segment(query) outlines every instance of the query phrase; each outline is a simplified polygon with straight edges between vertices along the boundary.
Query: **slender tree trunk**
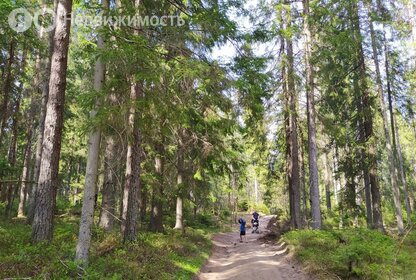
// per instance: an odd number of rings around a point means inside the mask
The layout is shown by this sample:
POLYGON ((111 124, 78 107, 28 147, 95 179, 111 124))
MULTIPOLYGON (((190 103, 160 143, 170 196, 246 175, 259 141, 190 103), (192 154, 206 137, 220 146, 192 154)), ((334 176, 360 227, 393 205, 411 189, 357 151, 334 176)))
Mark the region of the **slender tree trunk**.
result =
POLYGON ((331 210, 332 209, 331 198, 331 168, 328 157, 328 153, 325 153, 323 158, 324 176, 325 187, 326 201, 326 206, 327 210, 331 210))
MULTIPOLYGON (((395 166, 394 153, 391 144, 391 139, 389 130, 388 126, 388 122, 387 111, 384 99, 384 93, 382 80, 381 75, 379 58, 379 52, 377 48, 377 44, 376 39, 373 23, 369 15, 370 21, 370 29, 371 41, 373 53, 373 57, 375 65, 376 75, 377 88, 380 108, 381 113, 383 122, 383 127, 386 140, 386 148, 388 156, 389 173, 392 187, 394 193, 396 193, 399 188, 397 180, 397 171, 395 166)), ((396 208, 396 217, 398 221, 398 224, 402 224, 401 211, 401 206, 396 208)), ((372 12, 373 10, 370 4, 368 6, 369 11, 372 12)), ((397 203, 397 199, 395 199, 395 204, 397 203)))
POLYGON ((34 214, 34 218, 32 226, 32 239, 34 242, 45 241, 51 241, 53 233, 53 214, 54 210, 56 189, 58 185, 58 173, 62 131, 63 125, 63 115, 65 96, 68 47, 69 46, 70 24, 70 19, 72 4, 72 0, 59 0, 57 9, 56 26, 54 37, 54 48, 51 65, 49 89, 50 89, 45 120, 45 126, 43 143, 42 148, 42 156, 39 175, 38 186, 36 193, 34 214))
POLYGON ((308 146, 309 174, 310 194, 312 218, 312 229, 320 229, 322 225, 321 217, 320 202, 318 175, 317 150, 316 137, 315 111, 314 90, 314 71, 312 63, 311 65, 312 45, 312 38, 309 23, 309 0, 303 0, 304 16, 304 30, 306 39, 305 48, 306 67, 307 99, 307 109, 308 131, 308 146))
POLYGON ((406 176, 405 171, 404 173, 403 159, 400 142, 399 129, 397 124, 396 117, 394 117, 394 121, 396 141, 397 146, 398 160, 400 172, 400 174, 403 186, 403 191, 405 202, 407 218, 407 222, 409 226, 412 226, 411 213, 412 213, 410 200, 408 192, 406 176))
POLYGON ((176 210, 176 216, 175 229, 184 230, 183 217, 183 201, 184 185, 183 187, 184 181, 184 144, 183 146, 184 138, 184 133, 183 128, 179 128, 179 134, 177 156, 177 187, 176 210))
POLYGON ((338 166, 338 159, 337 150, 334 146, 333 153, 333 166, 332 164, 333 169, 332 174, 333 174, 334 184, 334 193, 335 205, 339 207, 340 201, 339 193, 340 189, 340 178, 338 166))
MULTIPOLYGON (((410 205, 411 211, 413 212, 415 208, 414 209, 415 198, 414 193, 414 189, 412 189, 409 191, 410 205)), ((416 181, 416 164, 414 159, 413 158, 411 162, 413 170, 412 174, 413 180, 414 181, 416 181)))
POLYGON ((409 10, 410 12, 408 13, 412 16, 410 17, 411 19, 412 39, 413 57, 413 66, 416 67, 416 60, 415 62, 416 54, 416 15, 415 17, 416 11, 416 5, 415 1, 408 1, 409 10))
POLYGON ((116 192, 115 183, 115 168, 114 164, 116 160, 115 141, 113 135, 108 135, 106 141, 105 155, 104 166, 104 183, 102 189, 102 201, 100 213, 99 224, 100 227, 107 231, 109 231, 113 229, 115 213, 115 190, 116 192))
POLYGON ((364 133, 364 140, 366 144, 366 157, 368 169, 368 175, 371 188, 372 197, 373 219, 374 227, 380 231, 384 231, 381 206, 381 198, 379 184, 377 178, 377 163, 374 144, 373 141, 374 136, 373 129, 373 122, 371 98, 366 80, 366 68, 363 50, 363 40, 361 35, 359 15, 358 10, 358 6, 356 3, 352 3, 352 7, 354 12, 352 21, 354 30, 354 35, 359 42, 357 50, 357 62, 359 65, 358 71, 360 79, 359 82, 359 88, 362 93, 360 102, 362 107, 362 121, 364 133))
POLYGON ((148 201, 148 192, 147 188, 142 185, 144 184, 141 184, 140 193, 140 206, 139 204, 140 210, 140 226, 142 226, 144 222, 146 217, 146 213, 148 201))
POLYGON ((364 169, 363 172, 363 179, 364 187, 365 199, 366 213, 366 217, 367 227, 369 228, 373 228, 373 215, 371 195, 371 187, 368 174, 367 169, 364 169))
POLYGON ((287 68, 287 88, 289 100, 289 107, 290 113, 289 113, 290 143, 290 153, 291 157, 290 162, 290 175, 292 184, 293 206, 293 215, 291 221, 293 228, 302 228, 301 210, 300 203, 301 200, 300 195, 300 185, 299 160, 298 162, 299 154, 297 129, 297 112, 296 103, 297 95, 296 93, 294 75, 295 75, 294 68, 294 63, 293 46, 292 41, 293 40, 286 38, 288 63, 287 68))
MULTIPOLYGON (((356 197, 356 206, 357 206, 354 213, 354 227, 358 228, 360 226, 359 223, 359 213, 361 208, 362 200, 362 192, 359 187, 357 187, 356 190, 355 199, 356 197)), ((364 184, 364 178, 361 179, 363 180, 358 180, 358 186, 360 185, 360 181, 364 184)))
MULTIPOLYGON (((83 201, 77 245, 76 250, 75 260, 79 261, 84 264, 88 264, 88 259, 91 240, 91 228, 94 222, 94 212, 96 188, 99 164, 99 160, 101 136, 101 129, 98 127, 94 127, 89 135, 88 144, 88 152, 86 169, 84 189, 83 201)), ((95 64, 95 68, 93 84, 94 91, 99 92, 102 90, 105 78, 105 65, 99 57, 95 64)), ((101 102, 99 98, 97 98, 95 106, 90 112, 90 118, 94 119, 100 106, 101 102)), ((97 48, 101 51, 104 47, 104 39, 98 34, 97 41, 97 48)), ((109 5, 108 1, 102 1, 102 10, 107 10, 109 5)))
POLYGON ((156 144, 155 168, 157 179, 156 185, 154 186, 152 194, 152 201, 151 230, 157 232, 163 232, 164 228, 163 227, 163 206, 162 201, 164 178, 163 179, 164 173, 164 151, 163 140, 162 143, 156 144))
MULTIPOLYGON (((39 119, 36 135, 36 140, 35 161, 33 171, 33 182, 31 186, 31 190, 28 203, 28 215, 27 220, 28 224, 33 224, 36 194, 38 184, 40 167, 42 154, 42 148, 44 132, 46 111, 49 93, 49 85, 53 50, 55 29, 49 33, 48 48, 48 52, 44 54, 47 58, 45 59, 41 58, 42 54, 38 54, 36 61, 36 74, 34 83, 36 91, 41 92, 41 99, 39 119)), ((44 36, 44 31, 42 27, 39 36, 41 40, 44 36)), ((57 7, 57 0, 55 0, 54 4, 55 14, 57 7)))
POLYGON ((22 180, 20 190, 20 198, 18 208, 18 212, 17 217, 24 217, 25 215, 25 207, 27 196, 27 188, 29 179, 30 163, 32 156, 32 143, 33 125, 31 121, 32 120, 28 120, 30 123, 28 129, 26 142, 26 146, 24 156, 23 168, 21 180, 22 180))
POLYGON ((5 129, 7 125, 7 121, 9 114, 9 101, 11 92, 12 80, 12 71, 14 60, 15 41, 12 40, 9 45, 8 58, 5 68, 5 77, 2 89, 2 94, 3 96, 0 111, 0 149, 1 147, 5 129))
POLYGON ((340 174, 339 154, 339 150, 337 145, 335 145, 333 153, 333 161, 334 171, 333 173, 335 174, 334 179, 334 184, 335 200, 337 207, 338 205, 340 219, 339 220, 339 228, 343 228, 344 224, 343 202, 342 199, 341 191, 341 187, 345 185, 342 179, 343 177, 341 173, 340 174))
POLYGON ((308 210, 307 200, 309 196, 308 195, 306 183, 306 178, 305 157, 305 152, 303 142, 304 144, 304 135, 302 127, 302 125, 300 125, 298 130, 299 132, 299 150, 300 148, 299 155, 300 179, 301 202, 301 214, 302 220, 305 225, 307 224, 309 219, 310 219, 310 214, 308 210))
MULTIPOLYGON (((23 97, 23 82, 21 81, 16 98, 12 111, 12 124, 11 128, 12 132, 12 137, 10 143, 8 159, 11 167, 15 167, 16 163, 16 156, 18 133, 20 117, 20 107, 21 101, 23 97)), ((6 215, 10 215, 13 205, 14 199, 18 192, 18 182, 9 185, 8 194, 8 203, 6 209, 6 215)), ((26 60, 27 52, 24 48, 20 65, 20 75, 23 75, 26 65, 26 60)))
MULTIPOLYGON (((10 167, 14 168, 16 164, 16 151, 17 147, 18 127, 20 104, 21 99, 20 94, 16 99, 14 106, 13 114, 11 127, 12 135, 10 142, 8 154, 8 160, 10 167)), ((7 204, 5 213, 8 217, 11 213, 14 199, 14 195, 16 191, 18 184, 17 182, 12 183, 8 184, 7 191, 7 204)))
POLYGON ((142 96, 143 89, 139 83, 132 81, 131 90, 131 98, 132 104, 130 109, 129 118, 130 139, 128 145, 127 159, 126 164, 125 193, 127 189, 127 199, 124 233, 124 242, 136 240, 137 236, 137 229, 138 217, 140 186, 140 155, 141 143, 140 132, 138 128, 139 114, 136 108, 138 99, 142 96))
MULTIPOLYGON (((289 103, 289 93, 287 83, 288 79, 287 66, 287 60, 283 60, 281 72, 283 84, 282 85, 282 89, 284 96, 284 116, 285 138, 285 154, 286 158, 285 163, 285 170, 288 187, 289 213, 291 226, 293 229, 295 224, 294 217, 294 199, 293 192, 292 171, 291 138, 290 140, 291 132, 291 119, 290 115, 291 115, 289 103)), ((280 52, 286 54, 286 38, 281 34, 279 38, 281 43, 280 48, 280 52)), ((286 22, 285 13, 282 9, 280 16, 280 20, 281 24, 280 27, 282 30, 286 28, 286 22)))
MULTIPOLYGON (((398 172, 397 167, 399 162, 398 158, 398 154, 396 142, 396 133, 394 121, 393 102, 392 98, 391 85, 390 71, 389 66, 389 52, 387 44, 385 34, 384 36, 385 60, 385 65, 387 85, 387 90, 389 107, 390 117, 390 123, 392 135, 393 158, 394 172, 395 177, 398 172)), ((404 228, 402 214, 402 207, 400 195, 400 187, 397 185, 393 187, 393 197, 398 230, 399 234, 404 234, 404 228)))

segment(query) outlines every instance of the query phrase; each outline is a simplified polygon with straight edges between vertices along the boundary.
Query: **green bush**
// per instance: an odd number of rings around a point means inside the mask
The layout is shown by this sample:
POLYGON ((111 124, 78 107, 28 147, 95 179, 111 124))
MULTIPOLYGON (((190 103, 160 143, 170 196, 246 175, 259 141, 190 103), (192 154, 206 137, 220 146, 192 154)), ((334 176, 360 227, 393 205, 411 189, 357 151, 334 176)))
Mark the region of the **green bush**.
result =
MULTIPOLYGON (((78 220, 73 217, 67 217, 63 219, 58 219, 55 227, 53 241, 49 244, 41 243, 32 245, 30 241, 31 227, 25 224, 23 220, 0 221, 0 279, 8 278, 60 279, 191 279, 207 259, 211 248, 210 235, 204 230, 198 230, 188 227, 184 235, 175 230, 167 229, 165 233, 140 232, 136 242, 128 244, 123 244, 121 235, 117 232, 107 233, 100 229, 93 228, 89 265, 84 272, 80 271, 77 264, 74 260, 78 231, 78 220)), ((201 215, 200 219, 207 221, 209 217, 201 215)))
POLYGON ((257 204, 252 207, 253 209, 254 210, 255 210, 260 213, 269 215, 270 214, 270 210, 269 209, 264 203, 259 203, 261 204, 257 204))
POLYGON ((239 211, 245 212, 249 210, 249 205, 247 201, 248 200, 242 200, 238 202, 238 207, 239 211))
POLYGON ((199 213, 195 216, 193 216, 187 217, 185 224, 188 226, 196 228, 203 227, 201 228, 214 227, 215 225, 215 221, 213 215, 209 213, 199 213))
MULTIPOLYGON (((344 230, 321 230, 323 231, 309 230, 292 231, 284 234, 284 240, 294 247, 295 257, 310 268, 311 272, 325 279, 328 275, 345 279, 357 278, 362 279, 416 279, 414 273, 408 268, 416 266, 416 260, 409 257, 409 248, 405 247, 397 254, 399 245, 399 241, 392 238, 377 231, 365 229, 348 229, 344 230)), ((408 242, 412 242, 410 238, 408 242)))
POLYGON ((227 210, 229 209, 225 209, 220 212, 220 216, 221 220, 225 220, 229 218, 230 216, 231 218, 231 213, 232 215, 231 211, 227 210))

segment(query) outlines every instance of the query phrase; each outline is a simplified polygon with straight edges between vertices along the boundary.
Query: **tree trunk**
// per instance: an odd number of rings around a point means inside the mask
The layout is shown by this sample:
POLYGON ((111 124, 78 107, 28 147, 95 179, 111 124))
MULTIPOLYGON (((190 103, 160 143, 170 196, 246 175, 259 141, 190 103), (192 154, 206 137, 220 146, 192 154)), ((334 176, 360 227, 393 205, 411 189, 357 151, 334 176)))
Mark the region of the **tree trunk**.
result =
POLYGON ((373 119, 371 107, 371 99, 366 79, 366 68, 363 49, 363 39, 361 35, 359 15, 358 10, 358 6, 356 3, 352 3, 353 13, 353 17, 352 21, 354 30, 354 35, 357 41, 359 42, 357 50, 357 57, 359 81, 359 88, 362 93, 360 102, 362 117, 362 125, 364 133, 364 140, 366 145, 365 150, 365 155, 368 171, 369 182, 371 186, 373 214, 373 219, 374 227, 380 231, 384 231, 381 206, 381 198, 379 184, 377 178, 377 163, 374 144, 372 141, 373 136, 373 119))
POLYGON ((314 92, 314 71, 312 63, 311 65, 312 45, 312 38, 309 23, 309 0, 303 0, 304 16, 304 30, 306 39, 305 46, 306 72, 306 77, 307 91, 306 95, 307 99, 307 109, 308 131, 308 148, 309 174, 310 194, 312 218, 312 229, 320 229, 322 225, 321 217, 319 188, 318 177, 317 151, 316 136, 315 111, 314 92))
POLYGON ((405 202, 408 226, 412 226, 411 213, 412 213, 410 200, 407 185, 406 175, 404 171, 403 160, 403 159, 400 142, 399 130, 396 119, 394 116, 394 123, 396 131, 395 130, 397 148, 398 158, 399 167, 400 171, 400 174, 403 186, 403 191, 405 202))
POLYGON ((342 175, 340 172, 339 155, 339 150, 337 145, 335 145, 333 153, 333 157, 334 183, 334 192, 335 202, 338 207, 339 211, 339 228, 343 228, 344 222, 343 204, 341 192, 341 189, 344 184, 342 175))
POLYGON ((14 57, 15 41, 13 40, 10 42, 8 54, 9 56, 5 68, 5 76, 3 85, 2 90, 2 94, 3 96, 0 111, 0 147, 2 146, 2 142, 6 126, 7 126, 7 121, 9 114, 9 101, 11 92, 12 80, 12 69, 14 61, 14 57))
MULTIPOLYGON (((182 232, 184 231, 183 218, 183 199, 182 197, 178 195, 176 201, 176 219, 175 226, 174 228, 182 231, 182 232)), ((177 180, 178 184, 183 182, 181 182, 182 179, 180 175, 179 174, 177 180)))
POLYGON ((54 37, 54 48, 51 65, 49 89, 49 98, 46 111, 44 137, 42 147, 42 156, 39 174, 38 187, 36 191, 34 218, 32 228, 32 239, 34 242, 45 241, 51 241, 53 233, 53 214, 54 210, 56 189, 58 185, 58 174, 62 132, 63 124, 63 116, 66 82, 67 60, 70 30, 70 17, 72 5, 72 0, 59 0, 57 9, 56 26, 54 37))
POLYGON ((331 210, 332 209, 331 200, 331 168, 328 157, 328 153, 325 153, 323 158, 324 176, 325 186, 326 202, 326 206, 327 210, 331 210))
MULTIPOLYGON (((297 129, 297 111, 296 104, 297 96, 295 87, 294 70, 294 60, 292 38, 286 38, 287 56, 287 70, 286 83, 288 99, 289 121, 290 160, 289 165, 289 174, 291 184, 288 186, 291 188, 292 200, 291 198, 292 205, 291 226, 297 229, 302 227, 301 211, 300 184, 299 161, 298 162, 299 154, 297 129)), ((287 24, 290 29, 291 24, 289 16, 287 24)))
POLYGON ((140 192, 140 205, 139 203, 140 210, 139 208, 140 216, 140 225, 142 226, 144 222, 146 217, 146 213, 148 201, 148 192, 147 188, 144 187, 142 183, 141 185, 140 192))
POLYGON ((307 224, 307 222, 310 218, 310 214, 308 211, 307 199, 309 198, 308 193, 306 189, 306 175, 305 160, 304 141, 304 136, 303 132, 302 125, 300 125, 298 130, 299 132, 299 142, 298 140, 300 150, 299 155, 300 178, 301 203, 301 218, 304 224, 307 224))
MULTIPOLYGON (((403 223, 402 218, 400 202, 400 199, 397 199, 397 194, 401 195, 400 194, 397 177, 397 171, 395 163, 395 158, 394 151, 392 148, 390 134, 388 126, 387 110, 384 99, 384 93, 382 80, 381 75, 379 59, 379 52, 377 48, 377 45, 373 22, 370 15, 368 15, 370 22, 369 26, 370 28, 371 42, 376 73, 376 79, 380 110, 381 112, 383 123, 383 127, 386 140, 386 148, 388 157, 389 175, 393 192, 395 208, 396 215, 396 219, 398 223, 399 229, 403 223)), ((367 4, 369 13, 373 11, 371 4, 367 4)), ((390 87, 389 83, 387 87, 390 87)))
MULTIPOLYGON (((84 264, 88 264, 88 259, 91 240, 91 228, 94 222, 94 212, 96 188, 99 164, 99 160, 101 136, 101 129, 98 127, 94 127, 89 135, 88 144, 88 151, 83 198, 82 213, 81 211, 80 225, 76 250, 75 260, 79 261, 84 264)), ((99 57, 95 64, 94 78, 93 83, 94 91, 99 92, 102 90, 105 78, 105 65, 99 57)), ((100 106, 101 102, 99 98, 97 98, 95 106, 90 112, 90 118, 94 119, 100 106)), ((98 34, 97 41, 97 46, 98 50, 102 50, 104 47, 104 39, 98 34)), ((106 10, 109 4, 108 1, 102 1, 102 10, 106 10)))
POLYGON ((153 189, 152 196, 152 201, 151 224, 151 230, 155 232, 163 232, 164 228, 163 227, 163 205, 162 201, 164 178, 164 159, 163 161, 164 153, 164 148, 163 143, 157 143, 156 146, 155 169, 156 173, 156 184, 153 189))
MULTIPOLYGON (((14 105, 12 121, 11 127, 12 135, 10 142, 8 154, 8 161, 11 168, 14 168, 16 164, 16 152, 17 146, 18 128, 18 124, 21 98, 19 93, 19 96, 17 97, 14 105)), ((9 216, 12 210, 13 203, 14 199, 14 195, 16 191, 18 184, 17 182, 12 182, 8 184, 7 191, 7 205, 5 211, 6 216, 9 216)))
MULTIPOLYGON (((415 198, 414 193, 414 189, 411 189, 409 193, 410 203, 410 207, 412 212, 413 212, 415 208, 414 209, 415 198)), ((414 159, 412 159, 411 163, 412 165, 413 171, 412 173, 413 181, 416 181, 416 164, 414 159)))
MULTIPOLYGON (((21 101, 23 97, 23 82, 21 81, 13 108, 12 109, 12 126, 11 124, 12 137, 10 142, 8 160, 11 167, 15 167, 16 163, 16 158, 18 134, 19 125, 20 117, 20 107, 21 101)), ((10 215, 13 205, 14 199, 17 194, 18 190, 18 182, 9 184, 8 195, 8 201, 6 209, 6 215, 10 215)), ((26 58, 27 52, 24 48, 22 56, 20 67, 20 75, 23 75, 26 65, 26 58)))
MULTIPOLYGON (((39 119, 36 135, 36 140, 35 161, 33 171, 33 182, 31 185, 31 189, 28 204, 28 215, 27 220, 28 224, 32 224, 34 215, 36 192, 38 184, 40 167, 42 154, 42 148, 44 132, 46 111, 49 93, 49 86, 54 40, 55 29, 49 33, 48 48, 48 52, 44 54, 47 58, 46 60, 41 58, 42 54, 38 54, 36 61, 36 72, 34 84, 36 91, 41 92, 41 99, 39 119)), ((44 31, 42 27, 41 28, 39 36, 40 40, 44 37, 44 31)), ((54 7, 56 13, 57 6, 56 0, 54 7)))
POLYGON ((129 132, 130 138, 128 144, 128 149, 127 153, 125 185, 124 191, 127 196, 127 204, 125 207, 125 225, 123 235, 124 233, 124 242, 136 240, 137 236, 137 227, 138 217, 140 186, 140 153, 141 145, 140 132, 138 128, 139 117, 140 117, 138 110, 136 109, 137 101, 142 95, 143 90, 140 84, 135 81, 132 81, 131 90, 131 100, 132 104, 130 109, 129 118, 129 132))
MULTIPOLYGON (((387 44, 385 34, 384 36, 385 60, 385 66, 387 85, 387 90, 389 107, 390 117, 390 121, 392 136, 393 158, 394 171, 394 176, 399 173, 397 167, 399 162, 398 158, 398 154, 396 142, 396 133, 394 120, 393 103, 391 88, 391 82, 389 64, 389 52, 387 44)), ((404 233, 404 228, 402 214, 402 207, 400 195, 400 188, 398 185, 394 186, 393 184, 393 197, 395 209, 398 231, 400 235, 404 233)))
POLYGON ((29 178, 30 162, 32 158, 32 142, 33 126, 31 120, 27 121, 30 122, 28 129, 26 142, 26 146, 24 156, 23 169, 21 179, 22 180, 20 190, 20 198, 18 208, 18 212, 17 217, 24 217, 25 215, 25 207, 27 196, 27 189, 29 178))
POLYGON ((415 18, 416 10, 416 5, 415 1, 408 1, 409 9, 410 13, 408 14, 411 15, 411 21, 412 37, 413 55, 413 66, 416 67, 416 63, 415 59, 416 55, 416 17, 415 18))
POLYGON ((102 201, 100 213, 99 224, 100 227, 107 231, 109 231, 113 229, 115 213, 115 194, 116 190, 115 185, 115 172, 114 167, 116 160, 115 141, 113 135, 108 135, 106 141, 105 155, 104 166, 104 183, 102 189, 102 201))
POLYGON ((184 139, 184 129, 179 127, 178 136, 179 134, 177 153, 177 187, 176 210, 176 216, 175 229, 184 230, 183 217, 183 194, 185 190, 183 185, 184 175, 184 143, 183 145, 184 139))

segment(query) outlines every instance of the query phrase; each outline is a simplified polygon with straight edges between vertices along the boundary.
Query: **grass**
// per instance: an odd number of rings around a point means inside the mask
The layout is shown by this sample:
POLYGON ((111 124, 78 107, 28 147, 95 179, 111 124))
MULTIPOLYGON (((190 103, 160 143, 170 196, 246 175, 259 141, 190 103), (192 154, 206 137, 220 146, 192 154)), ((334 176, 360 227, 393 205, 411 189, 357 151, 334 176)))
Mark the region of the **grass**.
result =
POLYGON ((320 231, 306 230, 292 231, 285 234, 283 238, 293 249, 295 258, 313 275, 320 279, 416 279, 416 231, 411 232, 405 239, 399 239, 373 230, 363 229, 347 229, 343 230, 324 230, 320 231))
POLYGON ((196 229, 188 227, 183 235, 177 231, 168 229, 165 233, 140 232, 136 242, 129 244, 122 244, 120 233, 107 233, 95 228, 93 232, 93 242, 90 254, 89 266, 82 272, 74 261, 75 249, 78 231, 78 219, 71 217, 58 219, 56 223, 53 241, 49 244, 44 243, 30 244, 31 227, 22 220, 16 219, 0 222, 0 279, 7 278, 18 278, 29 277, 33 279, 72 279, 81 277, 86 279, 191 279, 207 259, 211 250, 210 234, 216 230, 211 228, 203 229, 196 229))

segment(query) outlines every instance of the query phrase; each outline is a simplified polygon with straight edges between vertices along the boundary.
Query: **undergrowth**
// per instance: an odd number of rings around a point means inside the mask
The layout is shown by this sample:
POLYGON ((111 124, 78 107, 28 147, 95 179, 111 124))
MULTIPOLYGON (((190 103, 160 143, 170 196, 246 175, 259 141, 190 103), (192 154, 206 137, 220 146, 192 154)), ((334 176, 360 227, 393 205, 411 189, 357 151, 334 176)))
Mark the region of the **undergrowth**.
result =
POLYGON ((123 244, 119 233, 106 233, 98 229, 93 229, 93 239, 88 268, 81 269, 74 260, 78 229, 78 219, 65 218, 57 221, 55 228, 53 241, 49 244, 43 243, 31 244, 30 239, 31 228, 22 220, 0 221, 0 279, 7 278, 60 279, 73 279, 77 278, 88 279, 191 279, 198 271, 208 257, 211 249, 210 235, 209 230, 187 228, 184 234, 174 230, 168 230, 164 233, 141 232, 136 242, 129 244, 123 244))
POLYGON ((377 231, 365 229, 347 229, 343 230, 324 230, 320 231, 308 230, 299 230, 286 233, 283 238, 293 249, 295 258, 317 279, 416 279, 416 231, 412 232, 404 239, 398 239, 381 233, 377 231))

